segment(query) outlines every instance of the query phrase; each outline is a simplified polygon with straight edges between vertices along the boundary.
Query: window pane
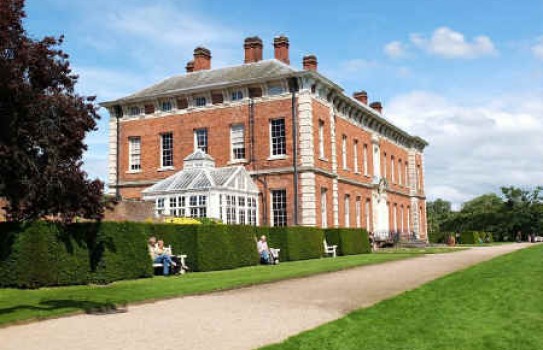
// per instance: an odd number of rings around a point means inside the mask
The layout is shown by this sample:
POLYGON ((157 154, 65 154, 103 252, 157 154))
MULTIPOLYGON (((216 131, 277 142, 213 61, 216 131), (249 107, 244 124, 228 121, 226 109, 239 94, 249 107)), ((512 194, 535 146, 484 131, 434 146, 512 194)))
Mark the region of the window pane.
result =
POLYGON ((244 125, 233 125, 231 128, 231 141, 232 155, 232 159, 236 160, 241 159, 245 159, 245 153, 244 130, 244 125))
POLYGON ((162 163, 162 167, 166 167, 173 166, 173 134, 171 133, 166 133, 161 135, 162 163))
POLYGON ((272 190, 272 202, 273 224, 275 226, 286 226, 287 224, 286 190, 272 190))
POLYGON ((271 150, 273 156, 282 155, 286 155, 286 140, 285 123, 285 119, 276 119, 272 120, 271 119, 270 134, 272 148, 271 150))
POLYGON ((208 138, 207 129, 203 128, 204 129, 199 129, 195 130, 195 150, 198 149, 202 150, 206 153, 208 153, 208 138))
POLYGON ((141 138, 139 137, 130 137, 129 140, 129 170, 134 171, 140 170, 141 168, 141 138))

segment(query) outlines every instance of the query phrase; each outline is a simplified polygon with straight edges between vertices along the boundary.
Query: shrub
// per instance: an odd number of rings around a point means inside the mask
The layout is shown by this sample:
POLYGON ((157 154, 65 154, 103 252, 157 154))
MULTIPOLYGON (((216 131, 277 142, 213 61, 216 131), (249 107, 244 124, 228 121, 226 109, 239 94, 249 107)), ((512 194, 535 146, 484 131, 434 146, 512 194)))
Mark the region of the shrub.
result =
POLYGON ((433 232, 428 234, 428 236, 430 243, 441 243, 445 244, 447 243, 447 239, 449 235, 449 233, 439 232, 433 232))
POLYGON ((268 228, 269 246, 275 248, 281 248, 280 259, 286 261, 293 261, 320 258, 323 253, 323 232, 320 228, 310 227, 295 226, 291 227, 274 227, 268 228))
POLYGON ((154 236, 165 241, 165 245, 172 245, 174 255, 187 254, 187 265, 194 271, 206 271, 221 270, 258 264, 254 227, 248 226, 206 225, 184 225, 156 224, 147 226, 147 236, 154 236))
POLYGON ((117 280, 147 277, 153 275, 143 232, 137 223, 101 223, 75 224, 65 227, 52 223, 40 221, 30 224, 18 226, 14 225, 0 225, 2 247, 0 255, 0 286, 7 287, 32 288, 44 286, 81 284, 90 283, 109 283, 117 280))
POLYGON ((364 229, 333 228, 329 229, 325 229, 324 232, 328 245, 338 245, 338 255, 351 255, 356 254, 371 253, 371 248, 367 231, 364 229))

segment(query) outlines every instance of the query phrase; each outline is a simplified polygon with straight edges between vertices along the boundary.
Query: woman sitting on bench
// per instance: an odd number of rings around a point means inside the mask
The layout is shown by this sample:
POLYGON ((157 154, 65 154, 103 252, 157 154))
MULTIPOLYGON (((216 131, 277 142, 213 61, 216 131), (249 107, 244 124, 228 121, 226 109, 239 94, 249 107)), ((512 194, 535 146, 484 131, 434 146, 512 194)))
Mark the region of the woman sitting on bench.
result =
POLYGON ((148 241, 149 252, 154 263, 163 264, 163 275, 165 276, 169 275, 171 265, 176 266, 171 257, 165 249, 163 240, 159 240, 157 241, 156 237, 150 237, 148 241))

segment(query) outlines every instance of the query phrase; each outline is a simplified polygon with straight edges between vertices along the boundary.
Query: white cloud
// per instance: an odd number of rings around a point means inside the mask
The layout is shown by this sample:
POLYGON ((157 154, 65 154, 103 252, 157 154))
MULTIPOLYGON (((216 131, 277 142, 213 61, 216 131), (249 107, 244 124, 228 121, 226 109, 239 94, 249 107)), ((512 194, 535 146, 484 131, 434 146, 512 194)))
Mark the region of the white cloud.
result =
POLYGON ((410 35, 410 42, 416 47, 425 51, 430 54, 446 58, 476 58, 478 57, 497 54, 494 44, 488 36, 481 35, 474 38, 469 42, 462 33, 454 31, 447 27, 440 27, 435 30, 429 38, 423 35, 414 33, 410 35))
POLYGON ((531 48, 533 55, 537 58, 543 60, 543 37, 540 37, 538 40, 531 48))
POLYGON ((407 53, 406 50, 407 49, 405 45, 399 41, 393 41, 385 45, 384 49, 383 49, 386 55, 392 58, 400 58, 405 57, 407 53))
POLYGON ((540 165, 543 158, 543 145, 540 140, 543 129, 543 121, 540 117, 543 113, 543 102, 536 96, 525 95, 516 97, 508 96, 496 96, 496 101, 482 102, 476 106, 469 106, 454 102, 441 95, 423 91, 415 91, 392 99, 387 108, 389 119, 405 129, 428 140, 430 144, 425 153, 425 164, 427 191, 429 199, 442 198, 459 203, 482 193, 499 190, 499 186, 514 185, 530 187, 541 183, 543 176, 543 169, 540 165))

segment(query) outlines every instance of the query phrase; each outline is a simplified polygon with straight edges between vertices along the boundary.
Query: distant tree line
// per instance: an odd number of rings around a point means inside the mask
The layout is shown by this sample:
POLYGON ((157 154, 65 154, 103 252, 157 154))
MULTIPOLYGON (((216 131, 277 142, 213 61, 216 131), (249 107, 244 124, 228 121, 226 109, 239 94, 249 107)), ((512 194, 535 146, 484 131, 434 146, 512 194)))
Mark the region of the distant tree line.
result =
POLYGON ((438 235, 444 233, 449 233, 469 231, 482 231, 492 233, 495 240, 513 240, 520 230, 523 240, 530 234, 543 232, 543 200, 542 193, 543 187, 538 187, 532 190, 526 190, 510 186, 501 188, 501 194, 490 193, 484 194, 464 203, 459 211, 453 211, 450 202, 442 199, 438 199, 427 203, 427 210, 428 230, 430 235, 438 235))

